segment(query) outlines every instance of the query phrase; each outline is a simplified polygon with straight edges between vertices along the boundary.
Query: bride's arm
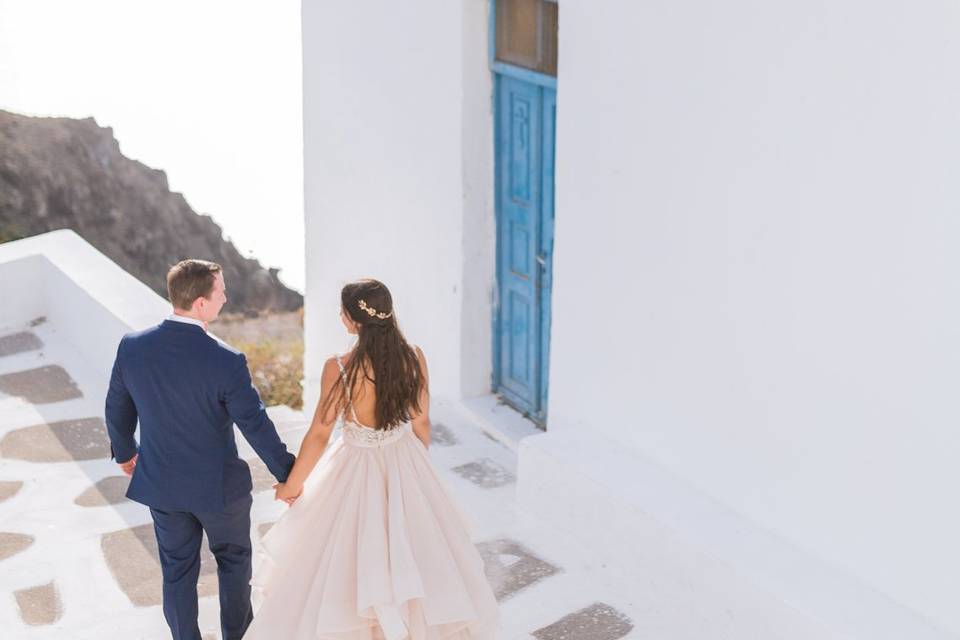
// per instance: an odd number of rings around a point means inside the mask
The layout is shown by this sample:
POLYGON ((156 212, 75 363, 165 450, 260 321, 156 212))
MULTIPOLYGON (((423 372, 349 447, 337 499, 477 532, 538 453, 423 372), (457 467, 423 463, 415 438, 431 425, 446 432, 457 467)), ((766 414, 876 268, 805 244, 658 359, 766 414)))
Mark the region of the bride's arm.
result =
POLYGON ((421 369, 424 380, 424 386, 419 399, 420 408, 420 412, 411 419, 414 433, 421 441, 425 447, 429 448, 431 436, 431 425, 429 415, 429 406, 430 402, 429 391, 429 376, 425 356, 420 348, 416 347, 415 349, 421 369))
POLYGON ((276 498, 289 502, 300 495, 305 481, 321 457, 327 445, 337 418, 337 407, 331 402, 324 412, 324 405, 340 376, 338 366, 332 357, 325 363, 321 378, 321 394, 308 431, 304 437, 294 465, 285 483, 277 484, 276 498))

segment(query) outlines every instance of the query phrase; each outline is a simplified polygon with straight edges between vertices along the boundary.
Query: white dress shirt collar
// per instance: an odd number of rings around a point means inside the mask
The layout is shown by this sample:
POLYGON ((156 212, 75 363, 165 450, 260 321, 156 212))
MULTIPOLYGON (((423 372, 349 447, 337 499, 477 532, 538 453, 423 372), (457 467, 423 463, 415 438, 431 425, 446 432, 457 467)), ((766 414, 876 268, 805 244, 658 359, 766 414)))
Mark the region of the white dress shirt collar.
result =
POLYGON ((175 314, 171 314, 167 319, 173 321, 189 324, 192 324, 200 327, 206 331, 205 323, 199 320, 192 318, 175 314))

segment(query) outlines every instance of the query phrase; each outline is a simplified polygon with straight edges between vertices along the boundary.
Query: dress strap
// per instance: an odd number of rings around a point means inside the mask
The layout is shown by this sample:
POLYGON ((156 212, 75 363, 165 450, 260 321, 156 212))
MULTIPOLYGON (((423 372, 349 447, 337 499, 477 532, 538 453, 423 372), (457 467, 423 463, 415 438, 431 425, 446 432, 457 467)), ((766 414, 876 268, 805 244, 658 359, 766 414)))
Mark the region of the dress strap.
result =
POLYGON ((338 353, 335 357, 340 373, 342 382, 344 387, 345 397, 352 416, 355 423, 359 425, 359 422, 353 405, 349 386, 344 367, 340 356, 338 353))

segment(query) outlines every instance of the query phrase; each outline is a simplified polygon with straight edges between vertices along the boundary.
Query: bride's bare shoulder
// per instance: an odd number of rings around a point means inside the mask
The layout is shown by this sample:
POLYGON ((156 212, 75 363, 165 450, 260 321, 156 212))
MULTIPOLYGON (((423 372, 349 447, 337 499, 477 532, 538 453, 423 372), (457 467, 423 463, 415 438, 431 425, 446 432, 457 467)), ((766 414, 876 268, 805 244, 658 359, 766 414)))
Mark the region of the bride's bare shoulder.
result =
POLYGON ((339 377, 339 371, 340 367, 338 363, 339 354, 334 354, 325 360, 322 372, 322 377, 327 377, 335 374, 339 377))

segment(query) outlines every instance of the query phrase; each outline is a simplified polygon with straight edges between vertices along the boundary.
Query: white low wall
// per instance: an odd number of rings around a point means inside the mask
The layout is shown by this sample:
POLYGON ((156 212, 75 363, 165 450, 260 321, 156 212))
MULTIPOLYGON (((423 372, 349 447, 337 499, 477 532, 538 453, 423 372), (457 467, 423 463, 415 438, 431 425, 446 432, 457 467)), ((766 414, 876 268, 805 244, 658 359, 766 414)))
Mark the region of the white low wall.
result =
MULTIPOLYGON (((41 255, 34 254, 23 257, 18 256, 0 263, 0 327, 7 329, 23 326, 44 316, 46 309, 45 282, 53 267, 49 261, 41 255)), ((3 260, 5 245, 0 245, 0 260, 3 260)))
MULTIPOLYGON (((32 321, 43 318, 45 326, 53 328, 59 342, 80 354, 84 362, 83 379, 78 381, 89 397, 105 398, 117 347, 124 334, 157 325, 171 313, 170 304, 72 231, 62 230, 0 245, 0 335, 27 330, 32 321)), ((269 408, 269 414, 280 432, 300 427, 305 420, 303 414, 282 406, 269 408)), ((237 431, 239 442, 243 436, 237 431)))
POLYGON ((0 301, 0 328, 11 330, 22 328, 33 319, 43 317, 56 326, 59 334, 79 351, 90 367, 90 372, 102 374, 102 383, 97 388, 105 392, 117 346, 124 333, 155 325, 170 313, 170 304, 121 268, 71 230, 62 230, 0 245, 0 301))

